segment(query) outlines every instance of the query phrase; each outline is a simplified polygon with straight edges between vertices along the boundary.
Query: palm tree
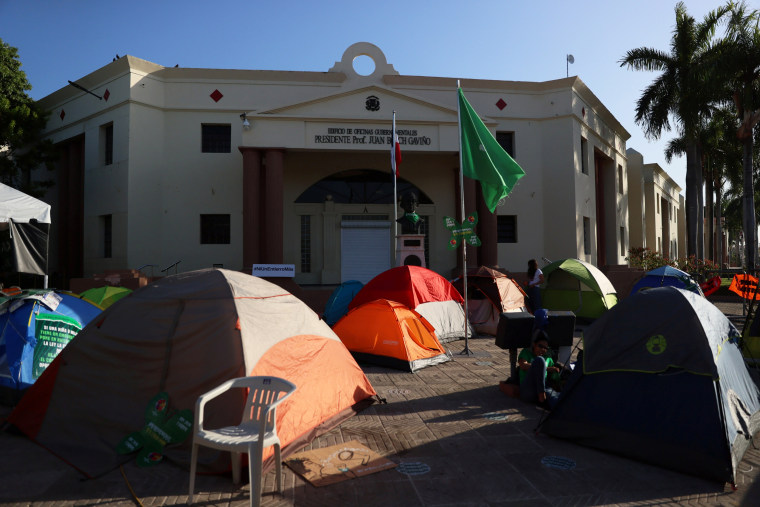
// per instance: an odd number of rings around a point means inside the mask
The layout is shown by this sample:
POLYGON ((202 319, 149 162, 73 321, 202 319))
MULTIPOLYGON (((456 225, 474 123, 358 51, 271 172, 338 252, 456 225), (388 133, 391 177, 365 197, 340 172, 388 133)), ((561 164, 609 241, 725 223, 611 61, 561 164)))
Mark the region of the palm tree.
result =
MULTIPOLYGON (((725 179, 728 186, 725 193, 725 200, 722 209, 728 231, 734 233, 743 230, 743 208, 744 194, 743 153, 743 144, 735 134, 740 122, 732 111, 733 135, 728 129, 724 141, 726 147, 723 151, 725 163, 725 179)), ((753 158, 754 202, 756 215, 760 210, 760 199, 756 198, 760 195, 760 180, 757 173, 760 166, 760 153, 756 152, 753 158)), ((760 143, 760 131, 754 129, 754 144, 760 143)))
POLYGON ((737 3, 730 3, 726 6, 730 8, 725 37, 719 50, 718 66, 730 88, 738 117, 741 122, 737 135, 743 146, 743 187, 742 220, 746 241, 746 267, 751 273, 756 269, 757 240, 752 163, 753 157, 753 129, 760 119, 760 62, 760 28, 758 24, 760 17, 757 10, 749 11, 744 1, 737 3))
MULTIPOLYGON (((703 208, 708 231, 704 235, 708 240, 706 251, 706 257, 714 261, 720 259, 720 254, 716 252, 714 224, 720 225, 720 218, 721 192, 723 176, 723 159, 722 152, 726 129, 734 118, 733 112, 724 107, 710 112, 710 117, 700 122, 697 131, 698 169, 701 173, 705 188, 705 196, 707 201, 703 208)), ((688 141, 683 135, 669 140, 664 153, 666 162, 670 163, 674 157, 684 155, 688 147, 688 141)), ((704 240, 701 234, 698 240, 698 249, 703 249, 699 242, 704 240)), ((734 127, 728 135, 734 135, 736 128, 734 127)), ((702 197, 702 187, 697 196, 702 197)))
POLYGON ((705 141, 706 149, 709 153, 709 162, 715 196, 714 216, 717 229, 715 236, 717 241, 714 247, 714 259, 721 266, 723 262, 722 239, 722 199, 723 183, 729 174, 737 174, 736 168, 741 167, 741 149, 736 137, 738 123, 732 110, 727 107, 721 107, 711 118, 706 132, 705 141))
POLYGON ((676 22, 671 41, 670 53, 651 48, 643 47, 628 51, 620 64, 636 70, 663 72, 643 92, 637 103, 635 122, 644 128, 645 137, 658 140, 663 131, 669 131, 671 118, 676 123, 677 129, 686 141, 686 208, 687 230, 687 254, 703 258, 703 252, 698 247, 698 238, 702 236, 702 227, 700 197, 702 185, 697 142, 699 125, 712 98, 713 87, 709 85, 707 68, 709 62, 711 43, 720 18, 727 12, 728 6, 717 9, 707 15, 702 23, 698 23, 687 12, 683 2, 679 2, 675 7, 676 22))

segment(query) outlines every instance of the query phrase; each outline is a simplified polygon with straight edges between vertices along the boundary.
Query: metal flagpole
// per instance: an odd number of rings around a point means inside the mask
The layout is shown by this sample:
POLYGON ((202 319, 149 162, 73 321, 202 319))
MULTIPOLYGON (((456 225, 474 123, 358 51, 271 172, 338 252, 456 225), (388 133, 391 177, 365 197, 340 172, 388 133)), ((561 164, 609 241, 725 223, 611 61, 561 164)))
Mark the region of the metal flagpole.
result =
MULTIPOLYGON (((466 216, 463 183, 464 182, 463 171, 461 124, 461 115, 459 95, 460 85, 460 81, 457 79, 457 100, 459 147, 459 161, 460 169, 459 174, 460 196, 461 213, 460 218, 460 224, 463 224, 466 216)), ((462 355, 470 355, 471 353, 468 344, 468 299, 467 276, 466 243, 464 240, 462 246, 463 271, 464 305, 464 326, 465 348, 459 353, 462 355)))
POLYGON ((393 253, 393 265, 396 266, 398 261, 398 210, 397 187, 397 166, 398 162, 396 159, 396 130, 395 123, 396 113, 394 109, 393 114, 391 140, 391 155, 393 179, 393 199, 394 219, 393 232, 394 230, 393 253))

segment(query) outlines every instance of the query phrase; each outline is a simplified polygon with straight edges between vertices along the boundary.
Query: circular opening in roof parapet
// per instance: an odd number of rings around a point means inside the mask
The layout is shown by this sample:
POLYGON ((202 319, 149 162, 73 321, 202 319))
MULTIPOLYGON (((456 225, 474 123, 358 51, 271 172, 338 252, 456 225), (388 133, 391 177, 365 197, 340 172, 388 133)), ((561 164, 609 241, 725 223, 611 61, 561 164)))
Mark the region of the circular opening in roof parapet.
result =
POLYGON ((368 76, 372 74, 375 70, 376 66, 375 62, 370 56, 366 55, 359 55, 354 58, 352 64, 354 69, 356 73, 362 76, 368 76))

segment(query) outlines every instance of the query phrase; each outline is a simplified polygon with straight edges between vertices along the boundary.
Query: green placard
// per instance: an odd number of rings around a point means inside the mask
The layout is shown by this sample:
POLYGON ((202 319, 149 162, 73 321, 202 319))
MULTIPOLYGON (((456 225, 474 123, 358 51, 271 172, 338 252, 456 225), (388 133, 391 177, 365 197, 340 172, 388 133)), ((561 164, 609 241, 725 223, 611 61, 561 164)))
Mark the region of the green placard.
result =
POLYGON ((129 454, 137 451, 136 461, 139 467, 145 467, 155 465, 163 459, 163 447, 172 443, 179 443, 185 440, 192 432, 193 424, 193 414, 191 410, 187 409, 174 412, 169 418, 169 407, 168 396, 167 392, 161 392, 149 401, 145 413, 145 426, 142 430, 131 433, 118 444, 116 449, 119 454, 129 454))
POLYGON ((61 315, 40 313, 36 316, 35 323, 35 337, 37 341, 34 349, 32 374, 34 379, 37 379, 61 351, 82 328, 79 322, 73 318, 61 315))
POLYGON ((473 231, 478 222, 478 216, 476 211, 467 215, 464 221, 460 224, 454 219, 448 216, 444 216, 444 226, 452 233, 448 243, 448 250, 455 250, 461 243, 476 247, 481 246, 481 241, 473 231))

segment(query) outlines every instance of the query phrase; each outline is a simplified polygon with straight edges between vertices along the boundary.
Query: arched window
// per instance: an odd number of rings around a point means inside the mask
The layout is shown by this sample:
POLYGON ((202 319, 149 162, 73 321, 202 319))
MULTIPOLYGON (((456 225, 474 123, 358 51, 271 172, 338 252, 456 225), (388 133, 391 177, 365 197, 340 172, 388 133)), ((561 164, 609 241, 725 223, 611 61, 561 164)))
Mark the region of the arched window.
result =
MULTIPOLYGON (((388 172, 364 169, 354 169, 333 174, 319 181, 307 189, 296 199, 295 203, 323 203, 329 194, 334 202, 339 203, 362 204, 391 204, 393 200, 393 186, 392 175, 388 172)), ((416 186, 404 179, 397 178, 397 195, 401 196, 408 191, 413 191, 418 195, 418 204, 433 204, 432 200, 416 186)))

